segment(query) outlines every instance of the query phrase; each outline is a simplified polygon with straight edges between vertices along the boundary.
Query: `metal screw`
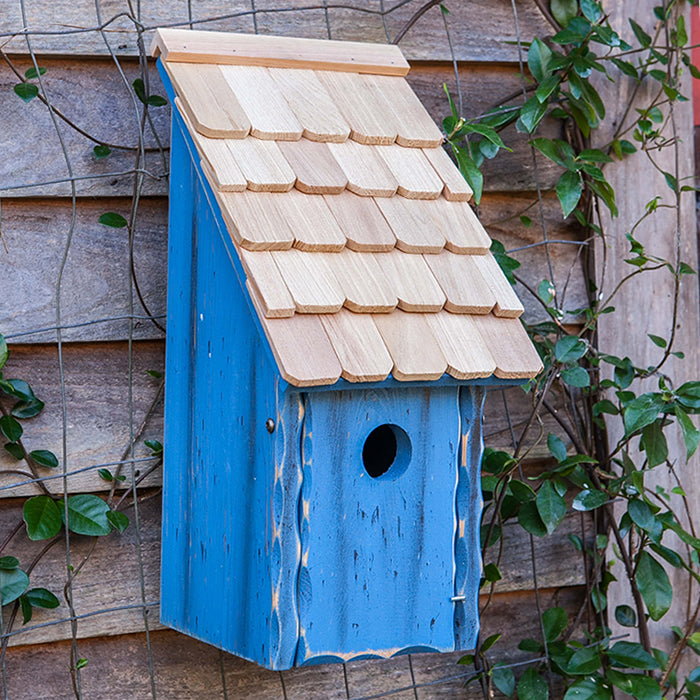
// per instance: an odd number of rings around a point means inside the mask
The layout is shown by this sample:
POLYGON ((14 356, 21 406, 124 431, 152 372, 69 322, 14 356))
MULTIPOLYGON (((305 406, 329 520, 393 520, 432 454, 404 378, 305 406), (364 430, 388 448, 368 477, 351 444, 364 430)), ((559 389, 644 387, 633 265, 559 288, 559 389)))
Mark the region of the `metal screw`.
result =
POLYGON ((273 433, 275 429, 275 422, 272 418, 268 418, 265 425, 266 428, 269 433, 273 433))
POLYGON ((451 603, 452 602, 462 602, 466 600, 466 596, 464 595, 457 595, 459 596, 454 596, 450 598, 451 603))

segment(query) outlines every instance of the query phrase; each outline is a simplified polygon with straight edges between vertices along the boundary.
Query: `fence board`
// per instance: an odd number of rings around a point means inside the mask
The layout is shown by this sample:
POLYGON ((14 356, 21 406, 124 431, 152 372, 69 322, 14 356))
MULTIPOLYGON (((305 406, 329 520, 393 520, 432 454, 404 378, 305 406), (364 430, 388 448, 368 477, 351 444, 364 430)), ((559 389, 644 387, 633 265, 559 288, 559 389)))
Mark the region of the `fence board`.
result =
MULTIPOLYGON (((41 65, 47 69, 43 82, 52 104, 72 122, 98 140, 125 147, 138 147, 140 118, 135 110, 130 84, 139 74, 138 63, 128 60, 123 62, 129 85, 125 85, 111 62, 103 59, 74 59, 68 60, 42 60, 41 65)), ((0 129, 3 157, 0 161, 0 194, 3 198, 62 197, 70 195, 69 172, 48 111, 38 98, 26 104, 15 95, 12 88, 19 81, 4 65, 0 73, 0 129)), ((77 194, 82 197, 130 196, 133 188, 133 174, 110 174, 134 171, 136 152, 113 149, 111 156, 97 160, 92 152, 95 143, 61 121, 60 128, 71 162, 74 177, 83 178, 75 182, 77 194)), ((460 76, 466 118, 476 117, 508 97, 520 100, 521 79, 512 66, 461 65, 460 76)), ((486 189, 502 191, 534 190, 534 174, 531 154, 525 146, 527 135, 518 134, 511 125, 502 133, 506 144, 514 149, 513 153, 504 152, 484 166, 486 189)), ((439 125, 450 111, 442 84, 446 85, 457 100, 456 80, 451 64, 415 63, 409 74, 409 82, 439 125)), ((151 175, 143 180, 143 195, 167 195, 166 164, 157 149, 159 143, 166 149, 169 144, 169 107, 149 109, 156 135, 148 127, 145 132, 146 169, 151 175)), ((543 157, 537 156, 540 185, 546 189, 554 184, 558 168, 543 157)), ((164 94, 156 69, 152 65, 149 73, 153 94, 164 94)), ((543 124, 543 136, 560 136, 557 122, 543 124)), ((21 74, 33 64, 22 58, 15 63, 21 74)))
MULTIPOLYGON (((133 507, 126 507, 124 511, 133 523, 122 535, 115 533, 99 540, 90 558, 73 584, 73 597, 76 614, 80 615, 123 606, 136 606, 142 604, 133 507)), ((581 585, 586 581, 581 561, 568 539, 569 534, 582 534, 579 514, 570 513, 554 535, 548 539, 535 538, 538 584, 546 588, 581 585)), ((143 558, 145 599, 148 604, 159 601, 160 553, 160 493, 149 489, 138 507, 143 558)), ((497 594, 530 590, 533 586, 529 536, 517 524, 505 524, 501 567, 502 579, 495 588, 497 594)), ((77 635, 82 638, 120 634, 144 630, 142 609, 134 608, 98 614, 79 621, 77 635)), ((31 585, 44 587, 60 595, 66 578, 64 544, 62 540, 45 555, 32 574, 31 585)), ((20 632, 10 638, 10 644, 34 644, 71 638, 69 623, 60 623, 20 632)), ((44 543, 29 541, 23 531, 12 542, 5 553, 16 555, 25 567, 44 543)), ((0 511, 0 532, 10 532, 21 519, 22 500, 5 500, 0 511)), ((62 605, 54 610, 37 610, 30 626, 62 619, 69 613, 62 598, 62 605)), ((73 536, 71 540, 71 561, 74 566, 82 560, 92 544, 92 538, 73 536)), ((158 628, 158 605, 148 608, 149 627, 158 628)), ((401 664, 397 663, 396 672, 402 675, 401 664)), ((19 619, 13 629, 22 630, 19 619)))
MULTIPOLYGON (((29 32, 45 31, 31 36, 32 47, 39 54, 108 55, 106 40, 116 55, 134 57, 138 52, 135 18, 147 29, 144 46, 149 47, 153 26, 187 26, 191 20, 197 28, 252 33, 255 28, 250 2, 246 0, 200 0, 195 3, 150 0, 139 3, 136 18, 131 14, 128 0, 34 0, 26 5, 29 32), (106 25, 104 35, 94 29, 106 25)), ((255 3, 258 32, 327 39, 329 27, 333 39, 386 42, 387 36, 380 14, 381 0, 329 0, 327 18, 318 0, 304 0, 292 3, 280 0, 259 0, 255 3)), ((475 0, 469 3, 449 0, 445 4, 450 11, 447 21, 458 61, 516 62, 518 56, 511 3, 507 0, 475 0)), ((409 60, 450 60, 450 49, 440 8, 435 6, 422 16, 399 44, 409 60)), ((424 5, 424 0, 411 0, 405 4, 391 0, 383 4, 389 13, 386 17, 386 29, 393 40, 416 11, 424 5)), ((523 40, 548 32, 548 26, 533 3, 520 1, 516 4, 523 40)), ((0 39, 20 33, 24 26, 19 2, 13 2, 0 17, 0 39)), ((26 40, 21 36, 15 36, 5 50, 9 53, 27 53, 26 40)))
MULTIPOLYGON (((341 700, 367 697, 367 688, 388 693, 390 698, 404 697, 394 691, 412 685, 407 657, 395 660, 353 662, 346 667, 350 696, 346 695, 343 666, 339 664, 299 668, 279 673, 268 671, 236 657, 218 651, 212 647, 169 630, 159 630, 150 634, 157 696, 174 700, 284 700, 307 700, 341 700), (401 661, 401 672, 396 672, 397 661, 401 661)), ((148 658, 145 635, 141 633, 81 640, 78 653, 89 660, 81 675, 84 700, 95 700, 107 696, 112 700, 150 697, 148 658)), ((9 648, 7 657, 8 695, 15 700, 74 700, 68 669, 70 661, 70 642, 62 642, 9 648), (31 677, 25 672, 32 668, 31 677)), ((515 647, 522 637, 540 638, 540 630, 532 591, 496 596, 483 618, 483 636, 499 632, 505 633, 496 647, 500 662, 515 663, 532 657, 515 647)), ((464 688, 466 675, 473 669, 456 664, 462 652, 450 654, 413 654, 411 660, 418 691, 410 691, 410 700, 434 700, 440 698, 455 700, 476 700, 483 697, 477 683, 464 688)), ((583 590, 579 587, 539 591, 543 607, 562 606, 572 620, 583 599, 583 590)), ((514 671, 518 677, 525 666, 514 671)))

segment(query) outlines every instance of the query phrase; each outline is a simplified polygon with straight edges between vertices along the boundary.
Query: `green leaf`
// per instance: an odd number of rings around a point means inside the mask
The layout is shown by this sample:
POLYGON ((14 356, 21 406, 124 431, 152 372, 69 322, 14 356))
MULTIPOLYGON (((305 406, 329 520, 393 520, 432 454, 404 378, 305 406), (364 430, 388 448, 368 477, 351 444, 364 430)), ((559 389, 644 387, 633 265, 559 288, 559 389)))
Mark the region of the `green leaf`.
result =
POLYGON ((519 700, 548 700, 549 696, 549 692, 547 684, 537 671, 536 669, 531 667, 526 670, 518 682, 517 687, 518 696, 519 700))
POLYGON ((33 609, 31 604, 25 595, 21 595, 19 600, 22 613, 23 625, 26 625, 32 618, 33 613, 33 609))
POLYGON ((4 336, 0 333, 0 371, 4 366, 9 356, 9 350, 4 336))
POLYGON ((500 692, 507 697, 511 698, 515 691, 515 676, 510 668, 494 665, 494 666, 491 672, 493 683, 500 692))
POLYGON ((616 67, 624 74, 637 80, 639 79, 638 71, 632 63, 615 58, 610 59, 616 67))
POLYGON ((662 700, 661 690, 657 681, 653 678, 639 674, 624 673, 610 669, 607 674, 607 676, 613 685, 637 700, 662 700))
POLYGON ((637 623, 636 613, 632 607, 628 605, 618 605, 615 610, 615 619, 621 626, 628 627, 635 627, 637 623))
MULTIPOLYGON (((663 567, 647 552, 643 551, 639 554, 637 569, 637 584, 651 618, 656 621, 665 615, 671 605, 673 594, 672 588, 667 574, 663 567)), ((640 665, 634 668, 642 668, 640 665)))
POLYGON ((574 510, 581 511, 590 511, 600 507, 606 503, 608 499, 607 495, 603 492, 595 489, 584 489, 574 499, 572 506, 574 510))
POLYGON ((121 215, 117 213, 111 212, 108 212, 101 214, 98 220, 101 224, 114 228, 123 228, 127 226, 127 220, 121 215))
POLYGON ((580 388, 584 388, 590 385, 590 377, 587 371, 581 367, 578 366, 562 370, 561 375, 562 379, 567 385, 580 388))
POLYGON ((614 666, 626 668, 635 668, 645 670, 659 669, 659 665, 652 655, 645 651, 641 644, 629 642, 619 641, 610 648, 607 653, 611 663, 614 666))
POLYGON ((13 417, 9 415, 3 415, 0 419, 0 432, 11 442, 15 443, 20 439, 23 433, 23 429, 20 423, 13 417))
POLYGON ((109 511, 106 517, 109 522, 119 533, 123 533, 128 527, 130 522, 128 517, 123 513, 119 511, 109 511))
POLYGON ((518 522, 527 532, 536 536, 541 537, 547 534, 547 529, 540 516, 535 501, 528 501, 521 506, 518 512, 518 522))
POLYGON ((566 670, 567 673, 573 675, 589 675, 600 669, 602 662, 597 647, 584 647, 575 652, 569 661, 566 670))
POLYGON ((543 651, 543 645, 535 640, 530 638, 523 638, 518 644, 518 649, 534 653, 539 653, 543 651))
POLYGON ((573 362, 581 358, 586 352, 587 348, 586 343, 576 336, 565 336, 558 341, 555 346, 555 356, 558 361, 564 363, 573 362))
POLYGON ((651 38, 641 27, 641 26, 631 19, 629 19, 630 25, 637 39, 643 48, 648 48, 651 44, 651 38))
POLYGON ((104 468, 100 468, 99 470, 98 468, 98 475, 104 480, 108 482, 110 482, 114 480, 114 478, 112 474, 109 469, 104 468))
POLYGON ((168 101, 164 97, 157 95, 150 95, 146 103, 150 106, 157 107, 168 105, 168 101))
POLYGON ((557 22, 563 27, 567 27, 571 19, 572 19, 577 15, 578 7, 576 0, 550 0, 550 9, 557 22))
POLYGON ((79 658, 76 664, 76 669, 79 670, 83 668, 88 665, 88 660, 85 658, 79 658))
POLYGON ((661 464, 665 463, 668 456, 668 447, 665 435, 661 426, 661 422, 657 420, 643 428, 642 433, 642 448, 646 453, 648 461, 648 466, 652 468, 661 464))
POLYGON ((46 75, 47 69, 43 67, 39 67, 38 72, 36 68, 32 66, 25 71, 25 78, 29 80, 35 79, 40 75, 46 75))
POLYGON ((498 567, 493 563, 489 563, 484 566, 483 577, 487 582, 492 583, 501 580, 502 576, 498 567))
POLYGON ((535 93, 536 97, 540 103, 544 103, 557 88, 559 87, 561 80, 560 76, 555 74, 544 79, 538 86, 535 93))
POLYGON ((553 433, 548 433, 547 444, 550 451, 557 461, 558 462, 563 462, 567 457, 567 451, 563 441, 558 436, 553 433))
POLYGON ((547 45, 538 38, 535 38, 530 45, 527 56, 528 67, 535 80, 539 83, 550 77, 551 71, 549 68, 549 64, 552 54, 552 52, 547 45))
POLYGON ((28 103, 39 95, 39 89, 35 84, 29 83, 19 83, 14 86, 14 93, 18 96, 26 103, 28 103))
POLYGON ((26 419, 34 417, 42 411, 45 405, 43 402, 33 397, 30 401, 21 401, 15 404, 10 413, 17 418, 26 419))
POLYGON ((598 676, 578 680, 569 687, 564 697, 564 700, 608 700, 612 697, 610 692, 602 683, 598 676))
POLYGON ((483 643, 481 646, 481 652, 483 653, 489 649, 501 638, 502 634, 498 633, 489 636, 483 643))
POLYGON ((565 517, 567 508, 564 499, 556 490, 551 481, 545 481, 538 491, 536 500, 537 510, 548 534, 551 534, 565 517))
POLYGON ((157 440, 150 439, 143 442, 148 448, 152 450, 153 455, 161 455, 163 452, 163 447, 161 443, 157 440))
POLYGON ((29 578, 23 570, 19 569, 8 570, 0 569, 0 605, 6 605, 12 602, 21 596, 27 588, 29 584, 29 578))
POLYGON ((103 144, 97 144, 93 149, 93 153, 96 159, 103 159, 111 154, 111 149, 107 146, 103 144))
POLYGON ((30 401, 36 398, 30 386, 25 380, 17 379, 3 380, 2 390, 14 397, 24 401, 30 401))
POLYGON ((684 46, 688 43, 688 38, 687 31, 685 25, 685 20, 683 15, 679 15, 676 26, 676 38, 678 46, 684 46))
POLYGON ((135 93, 137 97, 143 104, 147 104, 147 99, 145 91, 145 87, 143 79, 138 78, 133 81, 132 85, 135 93))
POLYGON ((663 407, 663 401, 660 395, 648 393, 640 396, 629 403, 626 407, 624 413, 624 421, 627 437, 655 421, 663 407))
POLYGON ((599 3, 595 0, 580 0, 580 6, 583 14, 590 22, 595 23, 599 21, 603 13, 599 3))
POLYGON ((451 143, 452 148, 460 171, 472 190, 475 203, 479 205, 483 190, 483 175, 472 158, 469 155, 466 149, 462 149, 451 143))
MULTIPOLYGON (((97 496, 90 494, 71 495, 67 500, 68 519, 67 528, 76 534, 95 536, 107 535, 112 531, 107 515, 109 508, 108 504, 97 496)), ((61 509, 61 516, 65 517, 65 512, 61 509)))
POLYGON ((562 174, 556 186, 556 192, 561 205, 564 217, 569 216, 579 203, 583 189, 583 180, 578 172, 567 171, 562 174))
POLYGON ((25 594, 25 596, 32 606, 50 609, 57 608, 60 604, 59 599, 51 592, 44 588, 35 588, 28 590, 25 594))
POLYGON ((5 450, 16 459, 19 460, 23 459, 25 455, 23 448, 19 444, 15 443, 7 443, 3 446, 5 450))
POLYGON ((51 451, 45 450, 34 450, 28 454, 36 463, 44 467, 53 468, 57 467, 59 463, 57 458, 51 451))
POLYGON ((545 610, 542 616, 542 622, 546 641, 549 642, 555 641, 566 628, 568 624, 568 617, 565 609, 560 607, 555 607, 545 610))
POLYGON ((23 509, 23 518, 26 525, 28 537, 32 540, 43 540, 51 538, 58 534, 62 525, 62 520, 58 505, 53 499, 48 496, 43 495, 30 498, 25 503, 23 509))
POLYGON ((516 129, 522 133, 533 133, 539 123, 546 113, 547 109, 547 103, 541 103, 537 96, 533 96, 525 102, 520 111, 520 115, 516 123, 516 129))
POLYGON ((659 336, 652 334, 647 334, 654 344, 661 348, 667 348, 667 341, 663 338, 659 336))
POLYGON ((538 286, 538 296, 546 306, 550 305, 555 297, 556 291, 554 285, 548 280, 542 280, 538 286))
POLYGON ((13 556, 4 556, 0 558, 0 569, 5 570, 13 570, 19 567, 19 560, 13 556))
POLYGON ((688 415, 680 406, 676 405, 674 411, 679 423, 686 448, 686 459, 688 460, 696 451, 700 442, 700 431, 697 429, 688 415))

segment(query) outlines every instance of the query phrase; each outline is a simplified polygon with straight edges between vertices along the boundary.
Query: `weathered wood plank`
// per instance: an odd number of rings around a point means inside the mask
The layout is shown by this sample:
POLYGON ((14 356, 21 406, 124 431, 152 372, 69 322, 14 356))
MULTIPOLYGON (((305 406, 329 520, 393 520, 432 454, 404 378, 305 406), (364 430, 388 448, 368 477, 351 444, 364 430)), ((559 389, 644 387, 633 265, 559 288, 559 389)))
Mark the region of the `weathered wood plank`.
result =
MULTIPOLYGON (((663 171, 671 172, 681 182, 694 176, 693 149, 682 144, 676 150, 671 146, 659 151, 651 162, 639 154, 606 167, 606 176, 615 190, 620 217, 604 219, 606 251, 597 250, 598 283, 606 295, 630 272, 630 266, 623 261, 630 255, 626 233, 631 230, 649 253, 675 263, 677 245, 680 258, 697 270, 698 251, 694 193, 681 194, 680 218, 676 220, 675 197, 665 182, 663 171), (637 228, 633 227, 644 215, 647 202, 659 193, 661 207, 637 228)), ((639 276, 623 287, 614 300, 615 312, 601 318, 598 329, 599 348, 601 352, 630 357, 636 367, 656 366, 664 352, 649 341, 647 334, 651 333, 667 339, 675 335, 674 350, 685 352, 685 359, 670 357, 662 372, 678 387, 685 381, 697 380, 700 375, 700 360, 697 349, 700 334, 698 310, 698 283, 694 276, 686 275, 680 281, 677 316, 674 320, 675 281, 666 269, 639 276)), ((653 102, 652 84, 644 83, 641 88, 619 74, 614 84, 602 80, 598 86, 610 116, 604 129, 596 137, 599 143, 608 142, 615 127, 626 128, 634 118, 630 104, 644 108, 653 102), (623 114, 628 119, 623 125, 617 121, 623 114)), ((687 497, 670 495, 670 508, 697 523, 700 516, 700 486, 694 476, 700 464, 698 454, 686 463, 686 452, 680 429, 675 424, 666 431, 670 463, 675 464, 687 497)), ((688 604, 698 600, 698 586, 680 570, 666 566, 673 589, 673 605, 663 619, 649 625, 652 645, 670 652, 676 641, 670 629, 673 624, 685 628, 688 618, 688 604)), ((646 31, 652 31, 655 20, 652 2, 627 2, 615 4, 614 21, 623 37, 630 32, 626 19, 631 14, 646 19, 646 31)), ((617 562, 611 571, 617 578, 608 591, 610 610, 621 603, 633 604, 627 580, 618 556, 612 551, 610 558, 617 562)), ((678 139, 690 144, 693 131, 693 112, 691 102, 674 105, 674 122, 678 139)), ((645 477, 646 488, 663 487, 669 495, 677 484, 675 474, 660 465, 645 477)), ((624 432, 621 422, 607 420, 609 444, 614 445, 624 432)), ((633 387, 638 393, 656 390, 656 376, 633 387)), ((681 666, 687 674, 694 665, 693 659, 686 657, 681 666)), ((683 94, 691 94, 690 76, 684 75, 683 94)), ((614 634, 622 631, 615 621, 610 621, 614 634)), ((685 21, 690 22, 690 7, 684 7, 685 21)), ((678 540, 666 546, 684 546, 678 540)))
MULTIPOLYGON (((272 672, 170 630, 157 630, 150 634, 156 696, 176 700, 294 700, 343 700, 347 699, 343 665, 337 664, 297 668, 282 673, 272 672)), ((110 700, 127 700, 151 697, 148 650, 144 633, 79 640, 78 653, 89 662, 81 673, 83 698, 104 698, 107 688, 110 700)), ((69 671, 70 641, 13 647, 7 653, 7 696, 17 700, 74 700, 69 671)), ((539 638, 540 629, 532 591, 495 597, 483 617, 483 637, 499 632, 507 632, 490 655, 509 664, 532 656, 517 650, 517 642, 524 637, 539 638)), ((450 654, 415 654, 410 657, 419 700, 447 698, 454 700, 476 700, 483 697, 477 683, 463 687, 472 667, 456 665, 463 652, 450 654)), ((407 656, 395 659, 353 662, 345 667, 350 698, 358 698, 377 693, 391 693, 387 697, 415 699, 407 656), (410 688, 410 692, 397 692, 401 688, 410 688)), ((572 620, 583 599, 583 589, 577 588, 540 590, 542 607, 561 606, 572 620)))
MULTIPOLYGON (((69 196, 71 192, 65 160, 47 109, 38 98, 26 105, 11 90, 18 80, 4 64, 0 71, 0 129, 3 136, 0 166, 0 196, 6 198, 69 196), (28 189, 18 186, 36 184, 28 189)), ((138 147, 140 130, 131 88, 124 84, 112 62, 101 59, 47 59, 40 62, 48 71, 42 78, 52 103, 74 123, 97 139, 121 146, 138 147)), ((78 196, 106 197, 131 195, 134 175, 120 173, 134 170, 136 152, 114 150, 109 157, 97 160, 92 153, 94 143, 61 121, 61 133, 65 141, 75 177, 86 178, 75 181, 78 196)), ((518 93, 521 84, 519 74, 510 66, 461 64, 460 81, 464 98, 464 117, 478 116, 504 99, 518 93)), ((531 155, 525 144, 528 138, 509 127, 502 134, 507 145, 515 148, 513 153, 504 152, 484 166, 486 190, 499 191, 534 190, 533 165, 531 155)), ((456 80, 451 64, 414 63, 408 76, 409 82, 436 122, 440 124, 449 111, 443 83, 457 100, 456 80)), ((167 195, 166 164, 158 150, 148 150, 145 169, 153 175, 144 177, 143 192, 148 195, 167 195)), ((169 145, 169 107, 149 109, 160 144, 166 149, 169 145)), ((556 181, 557 167, 540 156, 537 161, 541 187, 546 189, 556 181)), ((130 83, 138 76, 138 65, 132 60, 126 60, 123 67, 130 83)), ((149 74, 153 93, 164 94, 159 77, 153 68, 149 74)), ((541 127, 545 136, 560 136, 557 123, 547 123, 541 127)), ((147 127, 144 144, 147 149, 157 149, 159 143, 147 127)), ((33 64, 21 58, 16 65, 22 73, 33 64)))
MULTIPOLYGON (((68 345, 63 350, 66 392, 66 436, 68 456, 66 467, 69 472, 97 465, 119 461, 129 444, 129 425, 128 348, 126 344, 99 343, 88 345, 68 345)), ((47 403, 44 411, 37 417, 25 423, 24 445, 27 450, 51 449, 59 458, 61 465, 58 469, 38 468, 41 477, 59 475, 62 469, 62 409, 59 369, 56 348, 52 346, 13 346, 11 356, 5 370, 5 377, 20 377, 29 382, 38 397, 47 403)), ((163 344, 158 342, 134 343, 133 350, 133 400, 134 432, 138 429, 158 391, 159 381, 145 374, 146 370, 163 371, 163 344)), ((70 492, 107 491, 111 485, 99 477, 96 468, 68 477, 68 488, 70 492)), ((0 456, 0 488, 26 481, 28 477, 6 472, 12 469, 27 471, 27 464, 17 461, 3 450, 0 456)), ((163 439, 162 405, 159 401, 141 439, 163 439)), ((41 493, 35 484, 0 491, 0 498, 20 495, 29 496, 41 493)), ((62 493, 62 479, 53 479, 44 483, 52 493, 62 493)), ((144 458, 151 453, 140 440, 135 447, 135 458, 144 458)), ((154 465, 153 461, 134 462, 134 468, 142 474, 154 465)), ((142 485, 160 484, 160 470, 146 477, 142 485)), ((121 472, 128 477, 124 485, 131 483, 131 467, 124 464, 121 472)), ((112 473, 116 473, 116 466, 109 466, 112 473)))
MULTIPOLYGON (((118 56, 135 56, 138 52, 135 18, 145 27, 144 46, 148 48, 153 34, 152 29, 158 26, 177 26, 188 28, 190 20, 197 29, 253 33, 257 29, 260 33, 313 38, 328 38, 329 28, 332 39, 386 43, 388 35, 393 41, 411 18, 425 3, 421 0, 411 0, 407 3, 385 2, 386 30, 382 21, 380 0, 348 0, 328 3, 327 13, 316 0, 307 0, 291 3, 287 0, 257 0, 254 13, 248 0, 210 0, 194 3, 174 3, 167 0, 149 0, 138 5, 138 18, 131 15, 128 0, 114 0, 98 3, 101 12, 98 17, 93 0, 62 1, 59 6, 48 0, 34 0, 26 4, 28 32, 44 31, 31 36, 32 47, 38 54, 60 54, 104 55, 108 53, 106 42, 118 56), (108 23, 103 37, 95 28, 108 23)), ((517 61, 516 33, 511 4, 505 0, 479 0, 469 3, 453 1, 445 3, 450 11, 447 21, 457 59, 464 61, 517 61)), ((450 49, 440 8, 436 6, 420 17, 399 43, 408 60, 450 60, 450 49)), ((516 6, 523 40, 547 33, 550 29, 534 4, 519 1, 516 6)), ((21 33, 24 26, 19 3, 12 3, 0 18, 0 38, 21 33)), ((5 49, 10 53, 27 53, 26 40, 16 35, 5 49)))
MULTIPOLYGON (((27 332, 56 326, 56 287, 61 261, 71 234, 72 212, 70 200, 46 201, 3 202, 3 237, 9 253, 3 253, 3 271, 6 288, 0 308, 0 332, 8 336, 23 333, 10 341, 26 343, 56 342, 55 330, 26 336, 27 332)), ((120 199, 100 202, 81 201, 78 208, 61 286, 61 322, 63 326, 120 317, 116 320, 65 329, 62 338, 69 341, 123 339, 128 337, 129 291, 129 243, 127 230, 107 227, 98 222, 99 216, 107 210, 128 216, 130 201, 120 199)), ((162 317, 165 312, 167 249, 167 209, 165 201, 146 201, 141 202, 134 237, 134 255, 136 279, 149 311, 154 315, 162 317)), ((163 333, 149 320, 136 320, 134 327, 134 338, 163 338, 163 333)), ((134 315, 144 317, 145 311, 134 294, 134 315)))
MULTIPOLYGON (((136 632, 144 630, 140 577, 136 547, 138 534, 136 530, 133 506, 127 506, 124 511, 132 522, 123 535, 114 534, 99 540, 89 560, 73 584, 73 597, 76 614, 82 615, 123 606, 135 606, 130 608, 91 616, 79 621, 77 635, 81 638, 136 632)), ((547 539, 534 538, 538 583, 541 587, 574 586, 586 582, 580 558, 567 538, 569 533, 582 534, 579 514, 571 513, 558 529, 556 535, 547 539)), ((150 629, 158 628, 158 606, 160 586, 160 493, 151 489, 146 491, 139 505, 139 516, 145 597, 150 629)), ((501 567, 502 578, 495 589, 497 594, 531 590, 533 584, 529 537, 518 525, 509 524, 504 527, 501 567)), ((44 587, 60 595, 66 580, 65 544, 61 541, 42 558, 31 577, 31 585, 44 587)), ((23 631, 18 621, 13 628, 21 633, 11 636, 11 645, 36 644, 70 638, 70 626, 65 622, 23 631)), ((21 565, 27 565, 42 546, 43 542, 31 542, 23 530, 12 540, 5 553, 19 557, 21 565)), ((4 500, 0 509, 0 532, 10 532, 21 519, 22 499, 4 500)), ((61 606, 54 610, 37 610, 30 626, 64 619, 68 614, 67 607, 61 596, 61 606)), ((93 539, 74 535, 71 539, 71 562, 75 565, 87 554, 93 539)))
MULTIPOLYGON (((59 128, 71 163, 72 177, 79 178, 75 183, 77 194, 84 196, 131 196, 135 176, 129 173, 137 167, 148 172, 144 177, 142 193, 146 195, 163 194, 167 189, 166 175, 168 154, 158 152, 159 143, 166 148, 169 142, 169 107, 151 108, 149 112, 156 133, 146 126, 142 146, 147 150, 145 163, 137 163, 140 128, 140 103, 135 97, 130 83, 141 75, 137 64, 128 60, 123 67, 128 82, 126 86, 112 62, 102 59, 91 61, 40 61, 47 71, 42 80, 51 103, 75 125, 99 141, 132 150, 113 149, 110 156, 97 160, 92 152, 95 143, 58 118, 59 128)), ((13 87, 19 81, 3 62, 0 72, 0 130, 2 134, 0 168, 0 197, 70 196, 70 183, 65 181, 71 176, 48 108, 37 98, 26 104, 14 94, 13 87), (37 188, 5 189, 37 183, 37 188)), ((154 65, 148 74, 155 91, 162 90, 154 65)), ((21 74, 34 64, 24 59, 16 63, 21 74)))

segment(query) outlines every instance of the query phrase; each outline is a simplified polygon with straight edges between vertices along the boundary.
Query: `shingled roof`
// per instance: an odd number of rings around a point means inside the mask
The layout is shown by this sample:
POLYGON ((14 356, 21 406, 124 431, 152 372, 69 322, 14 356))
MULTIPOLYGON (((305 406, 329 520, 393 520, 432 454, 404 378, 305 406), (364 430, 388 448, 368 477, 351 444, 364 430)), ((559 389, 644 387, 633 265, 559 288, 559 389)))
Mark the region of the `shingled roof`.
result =
POLYGON ((489 377, 532 378, 542 365, 518 318, 524 309, 489 250, 490 240, 469 204, 471 190, 442 147, 443 136, 405 80, 409 67, 397 46, 168 29, 157 30, 152 49, 160 57, 177 95, 175 102, 200 155, 202 170, 216 197, 247 278, 246 285, 284 380, 298 386, 333 384, 341 377, 351 382, 381 381, 391 374, 399 381, 436 380, 446 373, 459 380, 489 377))

